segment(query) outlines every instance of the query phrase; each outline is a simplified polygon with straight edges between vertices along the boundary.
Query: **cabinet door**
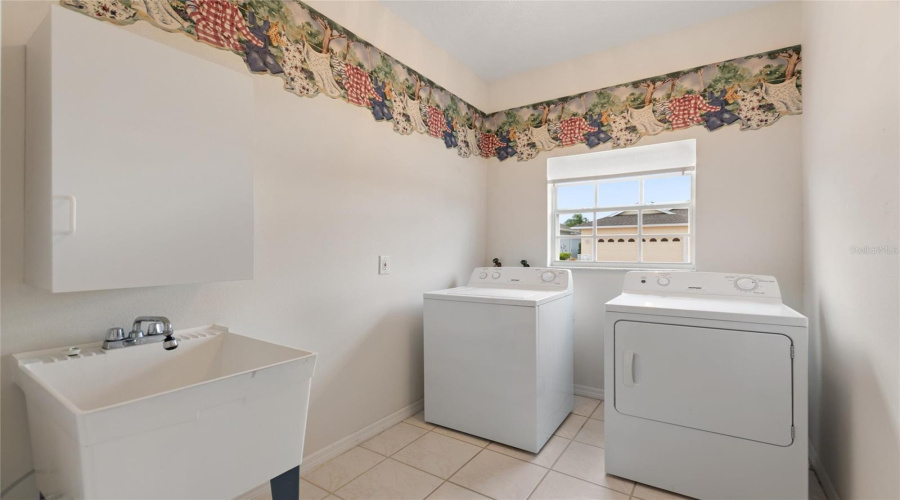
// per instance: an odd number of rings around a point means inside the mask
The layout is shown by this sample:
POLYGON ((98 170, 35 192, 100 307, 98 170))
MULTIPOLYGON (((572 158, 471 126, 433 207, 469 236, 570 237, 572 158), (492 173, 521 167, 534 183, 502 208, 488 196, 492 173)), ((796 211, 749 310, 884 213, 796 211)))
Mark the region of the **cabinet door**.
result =
POLYGON ((778 334, 622 321, 615 324, 615 409, 623 414, 786 447, 792 443, 792 362, 790 337, 778 334))
POLYGON ((253 77, 218 65, 106 23, 57 7, 52 12, 52 96, 53 292, 251 279, 253 270, 253 196, 251 158, 253 143, 253 77))

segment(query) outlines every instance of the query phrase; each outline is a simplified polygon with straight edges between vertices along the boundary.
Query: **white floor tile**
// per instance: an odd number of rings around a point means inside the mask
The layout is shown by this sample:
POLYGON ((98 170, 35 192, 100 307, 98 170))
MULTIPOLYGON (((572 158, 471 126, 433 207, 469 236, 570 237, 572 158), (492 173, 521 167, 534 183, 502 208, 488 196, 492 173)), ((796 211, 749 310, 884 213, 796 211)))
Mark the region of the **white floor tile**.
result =
POLYGON ((320 500, 326 497, 329 493, 304 479, 300 479, 300 500, 320 500))
POLYGON ((497 443, 491 443, 487 449, 543 467, 550 468, 563 452, 570 440, 557 436, 552 436, 537 455, 535 454, 521 450, 497 443))
POLYGON ((605 447, 605 443, 604 420, 589 419, 576 436, 574 440, 580 442, 601 448, 605 447))
POLYGON ((601 401, 597 408, 593 413, 590 418, 600 420, 605 420, 604 415, 605 406, 605 402, 601 401))
POLYGON ((429 430, 434 429, 435 425, 425 422, 424 417, 424 410, 415 415, 404 420, 404 422, 410 424, 415 425, 424 429, 429 430))
POLYGON ((491 442, 482 438, 440 426, 436 426, 432 431, 437 433, 452 437, 483 448, 491 442))
POLYGON ((451 476, 480 451, 480 447, 443 435, 432 432, 418 439, 395 454, 393 458, 401 462, 445 479, 451 476))
POLYGON ((600 403, 600 400, 585 397, 576 395, 574 396, 575 400, 574 408, 572 412, 577 415, 588 417, 591 416, 600 403))
POLYGON ((588 419, 587 417, 571 414, 562 423, 555 433, 555 435, 568 439, 573 439, 580 430, 583 425, 588 419))
POLYGON ((691 498, 672 492, 660 489, 647 485, 637 483, 632 494, 632 497, 640 500, 682 500, 691 498))
POLYGON ((346 500, 380 499, 417 500, 424 499, 442 484, 441 479, 388 458, 337 491, 336 495, 346 500))
POLYGON ((428 497, 428 500, 489 500, 487 497, 449 482, 444 482, 432 495, 428 497))
POLYGON ((577 442, 572 442, 553 467, 553 470, 627 494, 630 494, 634 483, 625 479, 605 474, 605 462, 604 449, 577 442))
POLYGON ((628 500, 629 496, 625 494, 553 471, 550 471, 537 488, 530 498, 532 500, 558 500, 562 499, 571 500, 628 500))
POLYGON ((385 456, 390 456, 428 432, 428 431, 420 427, 402 422, 400 422, 360 445, 362 447, 385 456))
POLYGON ((333 492, 384 460, 384 456, 378 454, 360 447, 355 447, 347 452, 323 464, 304 475, 304 479, 326 490, 333 492))
POLYGON ((531 493, 546 473, 546 469, 488 450, 483 450, 449 480, 454 483, 487 496, 497 499, 526 499, 531 493))

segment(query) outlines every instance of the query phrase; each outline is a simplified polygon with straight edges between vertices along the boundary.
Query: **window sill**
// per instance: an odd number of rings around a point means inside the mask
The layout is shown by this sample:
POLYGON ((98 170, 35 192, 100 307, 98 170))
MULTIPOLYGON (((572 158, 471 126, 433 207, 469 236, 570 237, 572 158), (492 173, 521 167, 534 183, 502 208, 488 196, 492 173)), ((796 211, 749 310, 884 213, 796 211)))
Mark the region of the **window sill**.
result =
POLYGON ((660 272, 685 272, 696 271, 696 266, 691 264, 690 265, 678 266, 653 267, 649 266, 630 266, 626 265, 618 266, 606 265, 582 264, 562 262, 552 262, 547 267, 573 270, 608 271, 622 271, 626 272, 633 271, 660 272))

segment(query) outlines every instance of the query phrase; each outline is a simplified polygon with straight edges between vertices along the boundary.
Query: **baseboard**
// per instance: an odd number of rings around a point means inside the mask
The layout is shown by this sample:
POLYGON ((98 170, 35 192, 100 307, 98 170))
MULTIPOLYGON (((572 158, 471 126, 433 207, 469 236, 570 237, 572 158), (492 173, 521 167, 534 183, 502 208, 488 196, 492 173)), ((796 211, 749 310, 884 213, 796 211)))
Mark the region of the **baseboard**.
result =
POLYGON ((841 500, 833 484, 824 467, 819 460, 818 453, 811 440, 809 440, 809 461, 828 499, 829 500, 841 500))
MULTIPOLYGON (((396 424, 420 412, 424 406, 424 400, 421 399, 397 411, 305 457, 300 468, 301 475, 337 456, 353 448, 357 445, 373 437, 396 424)), ((269 486, 267 482, 239 496, 238 499, 251 499, 269 491, 269 486)))
POLYGON ((38 500, 40 496, 37 486, 35 471, 32 469, 11 484, 2 492, 0 492, 0 497, 4 500, 38 500))
POLYGON ((574 394, 580 396, 592 398, 602 400, 604 399, 604 389, 591 387, 582 385, 574 385, 574 394))
POLYGON ((375 422, 336 442, 305 457, 300 469, 302 474, 323 463, 353 448, 358 444, 367 440, 394 425, 420 412, 424 407, 424 400, 421 399, 375 422))

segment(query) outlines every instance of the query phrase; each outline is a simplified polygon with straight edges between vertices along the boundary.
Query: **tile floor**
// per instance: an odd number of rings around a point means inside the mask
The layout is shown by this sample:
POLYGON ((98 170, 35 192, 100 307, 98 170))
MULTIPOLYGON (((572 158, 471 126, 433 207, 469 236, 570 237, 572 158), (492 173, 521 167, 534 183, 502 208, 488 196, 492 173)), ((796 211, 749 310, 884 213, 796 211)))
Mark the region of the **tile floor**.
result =
MULTIPOLYGON (((679 495, 606 474, 604 468, 604 429, 602 401, 576 396, 575 409, 539 453, 533 454, 424 422, 422 412, 399 423, 360 445, 301 476, 300 500, 415 499, 459 500, 476 499, 553 499, 665 500, 685 498, 679 495)), ((810 472, 810 499, 827 500, 814 476, 810 472)), ((272 497, 265 493, 252 500, 265 500, 272 497)))

